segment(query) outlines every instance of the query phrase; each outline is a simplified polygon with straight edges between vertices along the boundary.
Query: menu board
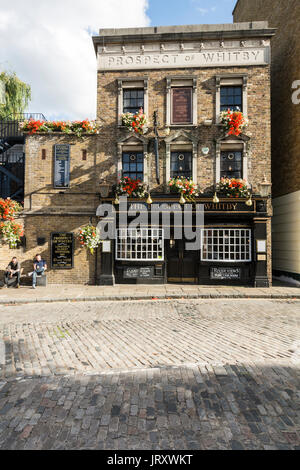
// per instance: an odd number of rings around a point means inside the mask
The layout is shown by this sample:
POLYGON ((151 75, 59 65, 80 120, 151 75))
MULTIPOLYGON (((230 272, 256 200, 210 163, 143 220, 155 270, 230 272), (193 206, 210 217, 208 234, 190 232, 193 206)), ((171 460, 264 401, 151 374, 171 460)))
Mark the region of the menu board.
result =
POLYGON ((128 267, 124 269, 124 278, 130 279, 145 278, 150 278, 154 276, 154 267, 149 266, 151 267, 140 267, 142 268, 136 267, 128 267))
POLYGON ((51 233, 51 265, 52 269, 72 269, 73 267, 74 242, 73 233, 51 233))
POLYGON ((222 267, 218 267, 216 268, 212 268, 211 271, 211 279, 216 280, 237 280, 241 278, 241 269, 239 268, 233 268, 229 267, 229 268, 222 267))
POLYGON ((55 156, 54 179, 54 185, 56 188, 65 187, 69 187, 70 173, 70 145, 62 144, 64 145, 55 145, 55 156))

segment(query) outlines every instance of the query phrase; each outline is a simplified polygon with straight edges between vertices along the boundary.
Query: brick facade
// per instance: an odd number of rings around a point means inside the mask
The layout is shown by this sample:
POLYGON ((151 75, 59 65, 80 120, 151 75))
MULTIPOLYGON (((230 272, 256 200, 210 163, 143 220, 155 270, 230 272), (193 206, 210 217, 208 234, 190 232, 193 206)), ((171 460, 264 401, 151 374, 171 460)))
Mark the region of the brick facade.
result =
MULTIPOLYGON (((216 76, 247 76, 247 107, 249 122, 247 133, 247 178, 252 187, 254 194, 259 195, 259 185, 265 177, 271 179, 270 124, 270 66, 266 62, 264 65, 176 68, 169 69, 113 71, 98 71, 98 99, 97 116, 100 127, 99 135, 79 137, 57 134, 27 136, 25 149, 26 157, 25 180, 25 219, 26 247, 17 250, 25 271, 30 272, 34 255, 39 251, 50 265, 50 236, 52 231, 76 232, 90 221, 96 224, 96 209, 99 205, 101 184, 106 182, 112 187, 117 181, 120 162, 120 143, 131 145, 131 140, 136 140, 146 153, 149 190, 157 195, 167 193, 166 142, 171 139, 193 143, 197 161, 197 183, 204 194, 213 194, 217 171, 216 164, 217 141, 224 136, 224 129, 216 121, 216 76), (119 124, 118 82, 122 79, 141 79, 147 76, 148 90, 148 131, 142 138, 133 136, 119 124), (191 126, 166 126, 167 102, 167 77, 175 77, 192 77, 197 89, 197 121, 191 126), (66 189, 55 189, 53 185, 54 163, 54 147, 58 144, 71 144, 70 159, 70 187, 66 189), (156 181, 153 120, 153 112, 158 110, 160 174, 160 186, 156 181), (37 238, 45 238, 45 244, 37 247, 37 238), (202 148, 210 149, 207 156, 202 148), (212 122, 205 125, 207 119, 212 122)), ((76 240, 74 258, 74 270, 49 270, 48 279, 50 283, 97 283, 102 263, 100 253, 93 257, 81 248, 76 240)), ((273 33, 263 24, 257 38, 252 38, 250 28, 241 32, 237 42, 240 48, 240 40, 249 41, 250 47, 260 47, 261 36, 268 40, 273 33)), ((270 219, 273 210, 269 201, 265 215, 267 247, 267 279, 271 284, 271 246, 270 219)), ((236 41, 236 32, 226 31, 224 36, 232 34, 236 41)), ((251 53, 240 51, 245 57, 251 53)), ((233 43, 228 42, 228 47, 233 47, 233 43)))

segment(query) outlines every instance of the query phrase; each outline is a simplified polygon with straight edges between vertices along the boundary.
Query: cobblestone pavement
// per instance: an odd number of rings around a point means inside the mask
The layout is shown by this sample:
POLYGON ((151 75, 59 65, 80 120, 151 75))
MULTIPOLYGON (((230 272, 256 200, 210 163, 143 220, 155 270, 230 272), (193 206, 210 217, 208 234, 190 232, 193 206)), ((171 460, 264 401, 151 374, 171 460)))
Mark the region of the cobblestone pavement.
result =
POLYGON ((0 307, 0 449, 7 449, 194 449, 300 449, 299 396, 300 342, 299 327, 300 301, 260 300, 191 300, 187 301, 153 301, 47 304, 0 307))

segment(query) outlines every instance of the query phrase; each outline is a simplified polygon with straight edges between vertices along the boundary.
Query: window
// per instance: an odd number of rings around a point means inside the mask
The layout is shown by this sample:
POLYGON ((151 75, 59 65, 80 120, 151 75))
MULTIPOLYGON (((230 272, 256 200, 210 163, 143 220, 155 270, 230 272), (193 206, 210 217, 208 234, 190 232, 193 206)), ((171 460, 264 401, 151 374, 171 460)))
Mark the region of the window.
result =
POLYGON ((221 151, 221 163, 220 178, 234 178, 243 179, 243 170, 242 151, 221 151))
POLYGON ((172 105, 171 110, 172 108, 171 123, 174 124, 192 124, 193 119, 192 118, 192 87, 176 87, 172 89, 172 94, 171 92, 172 100, 172 105))
POLYGON ((242 86, 221 86, 220 92, 221 94, 221 103, 220 110, 222 111, 226 111, 229 109, 233 111, 243 111, 243 102, 242 97, 243 93, 242 86))
POLYGON ((178 177, 192 178, 192 153, 190 152, 171 152, 171 178, 178 177))
POLYGON ((144 89, 124 89, 123 92, 123 112, 126 113, 131 113, 135 114, 138 113, 140 108, 144 108, 144 89))
POLYGON ((154 261, 158 260, 162 261, 164 258, 164 235, 162 229, 143 228, 137 229, 122 228, 117 230, 116 247, 116 260, 139 261, 154 261))
POLYGON ((201 257, 202 261, 223 262, 251 262, 251 229, 202 229, 202 248, 201 257))
POLYGON ((137 113, 142 106, 144 114, 148 115, 148 77, 131 77, 129 78, 121 78, 117 79, 118 93, 118 125, 122 127, 122 114, 127 112, 132 113, 137 113))
POLYGON ((65 188, 69 187, 70 183, 70 145, 55 145, 55 151, 54 174, 54 188, 65 188))
POLYGON ((139 179, 139 180, 143 181, 144 177, 144 154, 141 152, 123 152, 122 157, 122 171, 123 177, 127 176, 128 177, 135 180, 139 179))

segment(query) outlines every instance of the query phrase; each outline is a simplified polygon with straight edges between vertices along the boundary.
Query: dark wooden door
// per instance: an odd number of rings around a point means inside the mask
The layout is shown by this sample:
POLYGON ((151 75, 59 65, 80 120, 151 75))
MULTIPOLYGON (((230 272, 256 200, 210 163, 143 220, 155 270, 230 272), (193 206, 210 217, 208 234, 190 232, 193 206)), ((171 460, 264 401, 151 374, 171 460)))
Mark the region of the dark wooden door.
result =
POLYGON ((199 251, 186 251, 186 240, 172 240, 167 242, 168 243, 167 250, 167 262, 168 282, 173 283, 189 283, 193 284, 197 283, 198 279, 197 270, 198 272, 199 255, 199 251))

